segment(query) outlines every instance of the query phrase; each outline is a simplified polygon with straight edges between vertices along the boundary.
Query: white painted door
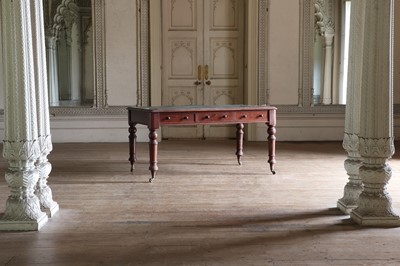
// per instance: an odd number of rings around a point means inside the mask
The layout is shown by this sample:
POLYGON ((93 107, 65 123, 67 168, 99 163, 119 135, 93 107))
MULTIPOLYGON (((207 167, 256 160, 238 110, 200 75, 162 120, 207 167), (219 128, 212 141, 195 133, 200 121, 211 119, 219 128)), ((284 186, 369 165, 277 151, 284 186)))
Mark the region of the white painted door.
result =
MULTIPOLYGON (((243 103, 243 75, 244 11, 244 0, 163 0, 163 63, 162 104, 175 106, 184 105, 215 105, 238 104, 243 103)), ((234 126, 180 126, 178 127, 164 127, 163 138, 223 138, 234 137, 235 133, 234 126)))

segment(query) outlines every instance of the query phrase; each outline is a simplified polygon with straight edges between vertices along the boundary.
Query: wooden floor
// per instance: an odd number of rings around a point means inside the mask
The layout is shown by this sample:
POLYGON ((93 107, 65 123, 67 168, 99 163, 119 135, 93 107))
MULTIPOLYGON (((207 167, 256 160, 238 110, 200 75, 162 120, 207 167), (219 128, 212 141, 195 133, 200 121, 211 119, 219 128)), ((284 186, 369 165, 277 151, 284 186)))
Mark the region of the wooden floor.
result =
MULTIPOLYGON (((277 175, 270 174, 267 163, 266 143, 257 142, 245 143, 243 165, 237 166, 234 141, 163 141, 159 146, 159 172, 154 183, 147 183, 149 177, 147 143, 138 144, 138 162, 133 173, 129 173, 128 147, 127 143, 113 144, 56 144, 50 158, 53 168, 49 181, 55 200, 60 204, 60 211, 38 232, 0 232, 0 265, 400 265, 400 228, 365 228, 355 224, 335 208, 337 199, 341 197, 347 178, 342 165, 346 157, 340 142, 310 143, 277 143, 277 175)), ((389 186, 395 208, 400 210, 400 155, 390 161, 394 173, 389 186)), ((4 211, 9 189, 4 180, 4 173, 8 163, 0 158, 0 213, 4 211)))

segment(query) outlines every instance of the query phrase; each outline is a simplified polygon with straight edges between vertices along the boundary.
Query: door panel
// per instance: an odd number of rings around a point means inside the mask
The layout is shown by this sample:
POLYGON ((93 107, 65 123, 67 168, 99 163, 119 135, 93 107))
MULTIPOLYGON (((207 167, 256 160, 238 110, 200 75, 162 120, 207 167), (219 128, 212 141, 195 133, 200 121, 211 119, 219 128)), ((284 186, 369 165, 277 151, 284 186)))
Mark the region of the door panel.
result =
MULTIPOLYGON (((244 22, 244 1, 240 0, 233 1, 229 0, 205 0, 205 8, 209 11, 204 13, 204 64, 209 66, 209 79, 205 78, 205 105, 215 105, 238 104, 243 103, 243 64, 244 22)), ((235 137, 235 126, 204 126, 204 138, 231 138, 235 137)))
POLYGON ((219 0, 213 1, 207 0, 207 4, 210 8, 211 20, 211 25, 210 30, 239 30, 239 20, 240 22, 239 13, 239 9, 244 8, 243 1, 219 0))
MULTIPOLYGON (((243 49, 244 35, 243 31, 244 11, 244 0, 163 0, 163 70, 162 105, 215 105, 238 104, 243 103, 243 49)), ((231 126, 188 126, 186 127, 165 127, 162 137, 171 138, 235 137, 235 129, 231 126)))
MULTIPOLYGON (((202 78, 198 66, 203 66, 203 35, 200 34, 203 30, 202 16, 198 16, 198 12, 203 13, 203 8, 202 1, 198 0, 162 0, 163 20, 163 59, 162 104, 175 106, 182 105, 203 105, 203 93, 201 84, 196 85, 195 82, 202 78)), ((181 126, 177 127, 163 127, 163 138, 199 138, 203 137, 203 130, 201 126, 181 126)))
POLYGON ((179 0, 170 0, 166 1, 162 1, 168 4, 167 9, 163 9, 170 11, 165 15, 169 15, 168 18, 169 26, 169 30, 191 30, 196 31, 197 21, 196 21, 198 9, 197 11, 197 1, 179 0))

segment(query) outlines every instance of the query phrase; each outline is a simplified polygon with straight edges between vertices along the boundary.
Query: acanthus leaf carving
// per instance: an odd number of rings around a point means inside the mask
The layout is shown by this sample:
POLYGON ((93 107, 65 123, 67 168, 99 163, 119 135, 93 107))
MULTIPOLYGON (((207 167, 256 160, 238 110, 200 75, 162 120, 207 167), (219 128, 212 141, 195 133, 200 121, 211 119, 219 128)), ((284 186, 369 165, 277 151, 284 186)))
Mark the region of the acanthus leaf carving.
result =
POLYGON ((368 138, 360 137, 360 155, 363 157, 370 157, 385 158, 385 159, 389 158, 393 155, 395 150, 394 145, 393 138, 368 138))
POLYGON ((17 162, 34 162, 39 158, 40 154, 40 149, 39 144, 37 140, 27 140, 15 141, 11 141, 3 140, 3 157, 11 162, 10 164, 17 162))

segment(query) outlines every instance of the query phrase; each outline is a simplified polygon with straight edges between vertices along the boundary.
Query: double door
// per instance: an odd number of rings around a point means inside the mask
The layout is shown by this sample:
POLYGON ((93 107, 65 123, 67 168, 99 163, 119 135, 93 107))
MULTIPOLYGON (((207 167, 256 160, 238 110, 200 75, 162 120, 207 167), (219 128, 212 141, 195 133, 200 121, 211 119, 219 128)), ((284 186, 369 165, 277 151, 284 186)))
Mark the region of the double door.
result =
MULTIPOLYGON (((191 105, 226 105, 243 103, 244 63, 244 0, 162 0, 163 31, 163 63, 162 104, 170 106, 191 105)), ((184 127, 163 127, 163 138, 223 138, 234 137, 235 131, 231 126, 188 126, 184 127)))

